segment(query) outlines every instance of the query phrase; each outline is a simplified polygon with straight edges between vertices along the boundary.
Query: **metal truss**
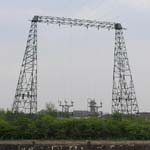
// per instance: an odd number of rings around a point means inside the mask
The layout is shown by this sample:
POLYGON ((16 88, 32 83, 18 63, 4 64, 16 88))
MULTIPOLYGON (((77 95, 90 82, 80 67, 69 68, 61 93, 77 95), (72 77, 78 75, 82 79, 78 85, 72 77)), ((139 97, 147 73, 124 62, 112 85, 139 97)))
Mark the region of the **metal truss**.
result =
POLYGON ((32 113, 36 113, 37 111, 37 24, 36 22, 32 22, 31 25, 28 38, 24 56, 22 64, 18 82, 16 90, 15 97, 13 105, 13 111, 16 112, 22 112, 31 114, 32 113))
POLYGON ((137 103, 135 91, 132 77, 128 59, 127 54, 124 37, 123 36, 123 31, 121 30, 116 30, 115 33, 115 42, 114 59, 114 63, 113 78, 113 82, 112 101, 112 112, 117 112, 125 114, 135 114, 139 112, 138 104, 137 103))
POLYGON ((106 22, 102 21, 104 22, 100 21, 92 20, 76 19, 69 18, 59 17, 43 16, 34 16, 32 20, 32 22, 46 23, 51 24, 66 25, 68 25, 72 27, 73 26, 80 26, 88 28, 94 28, 98 29, 103 28, 107 29, 111 30, 109 29, 114 29, 119 28, 117 29, 122 29, 122 27, 120 23, 106 22))
POLYGON ((134 90, 133 82, 129 66, 125 45, 123 38, 123 29, 120 23, 109 22, 105 22, 93 20, 76 19, 60 17, 44 16, 34 16, 32 20, 31 21, 31 27, 30 29, 24 56, 16 91, 15 97, 13 105, 13 111, 16 112, 21 112, 28 113, 32 114, 37 112, 37 23, 58 24, 59 26, 61 25, 76 26, 90 28, 102 29, 115 30, 116 32, 115 56, 115 57, 113 77, 113 85, 112 112, 130 113, 137 112, 138 112, 138 108, 134 90), (131 81, 128 86, 126 80, 126 76, 121 76, 124 72, 129 75, 129 80, 131 81), (119 69, 121 66, 122 68, 124 64, 126 69, 119 69), (122 57, 122 55, 125 55, 126 57, 122 57), (136 105, 136 110, 134 111, 135 107, 136 105), (130 88, 130 90, 127 89, 130 88), (125 85, 126 82, 126 87, 125 85))

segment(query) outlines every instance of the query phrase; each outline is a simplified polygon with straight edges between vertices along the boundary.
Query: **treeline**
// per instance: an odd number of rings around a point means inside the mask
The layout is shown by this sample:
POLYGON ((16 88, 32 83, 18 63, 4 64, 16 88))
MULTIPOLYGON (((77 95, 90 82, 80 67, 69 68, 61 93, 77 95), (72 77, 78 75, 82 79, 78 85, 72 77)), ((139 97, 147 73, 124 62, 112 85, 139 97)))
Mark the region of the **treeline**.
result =
POLYGON ((15 115, 9 111, 5 112, 6 111, 1 111, 0 114, 0 139, 2 140, 11 139, 9 140, 20 139, 70 139, 79 139, 77 140, 84 139, 90 139, 94 140, 103 139, 114 139, 119 140, 117 139, 124 140, 150 140, 150 121, 139 118, 134 117, 125 117, 120 114, 113 114, 112 116, 105 118, 82 118, 78 119, 72 118, 58 118, 53 114, 48 113, 46 112, 42 112, 38 113, 35 115, 27 115, 22 113, 16 114, 15 115))

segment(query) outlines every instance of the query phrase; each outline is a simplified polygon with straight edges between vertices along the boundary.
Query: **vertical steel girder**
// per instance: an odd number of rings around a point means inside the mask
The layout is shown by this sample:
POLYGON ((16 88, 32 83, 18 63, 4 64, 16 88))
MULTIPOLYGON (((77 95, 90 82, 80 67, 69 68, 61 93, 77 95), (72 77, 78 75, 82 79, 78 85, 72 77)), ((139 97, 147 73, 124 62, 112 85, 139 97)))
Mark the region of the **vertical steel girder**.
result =
POLYGON ((37 23, 32 21, 28 37, 27 43, 23 60, 21 67, 21 69, 17 86, 16 90, 15 97, 13 105, 13 112, 22 112, 31 114, 37 112, 37 23))
POLYGON ((45 23, 62 25, 77 26, 89 28, 94 28, 98 29, 102 28, 110 30, 115 30, 115 40, 114 61, 113 79, 112 100, 112 112, 118 112, 126 114, 133 114, 138 112, 139 110, 136 98, 131 72, 129 65, 125 43, 123 35, 123 29, 120 23, 104 22, 97 21, 93 20, 74 19, 61 17, 41 16, 34 16, 32 20, 26 47, 21 69, 17 86, 13 106, 13 112, 21 112, 28 113, 32 114, 37 112, 37 23, 45 23))
POLYGON ((113 81, 112 100, 112 112, 117 112, 125 114, 135 114, 139 112, 138 104, 137 103, 135 91, 133 81, 129 64, 129 62, 126 49, 125 42, 123 35, 123 30, 115 30, 115 43, 114 58, 114 62, 113 77, 113 81))

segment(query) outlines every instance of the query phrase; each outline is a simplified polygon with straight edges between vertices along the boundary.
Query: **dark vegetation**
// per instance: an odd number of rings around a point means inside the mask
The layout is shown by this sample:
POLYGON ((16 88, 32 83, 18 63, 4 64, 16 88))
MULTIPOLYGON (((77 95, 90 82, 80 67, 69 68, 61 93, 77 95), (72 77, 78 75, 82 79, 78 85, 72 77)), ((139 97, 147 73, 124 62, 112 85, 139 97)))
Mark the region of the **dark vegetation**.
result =
POLYGON ((77 140, 86 139, 91 139, 93 140, 100 139, 127 140, 150 140, 150 120, 146 120, 139 117, 123 116, 120 114, 113 114, 112 116, 105 118, 82 118, 78 119, 72 118, 65 118, 61 119, 57 117, 57 113, 54 109, 48 108, 40 112, 35 115, 29 115, 21 113, 15 115, 9 111, 0 111, 0 139, 2 140, 11 139, 9 140, 18 139, 73 139, 77 140))

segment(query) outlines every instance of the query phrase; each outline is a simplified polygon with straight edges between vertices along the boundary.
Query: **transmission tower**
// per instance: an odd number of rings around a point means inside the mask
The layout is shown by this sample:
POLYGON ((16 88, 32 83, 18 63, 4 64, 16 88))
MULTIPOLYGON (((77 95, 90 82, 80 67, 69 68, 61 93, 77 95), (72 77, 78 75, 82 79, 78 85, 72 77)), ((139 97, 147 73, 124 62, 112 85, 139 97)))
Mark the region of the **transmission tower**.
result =
POLYGON ((119 112, 128 114, 137 113, 138 111, 138 105, 136 99, 133 82, 130 69, 126 51, 125 44, 123 36, 123 29, 120 23, 109 22, 92 20, 76 19, 60 17, 44 16, 34 16, 31 22, 31 25, 28 38, 24 56, 17 86, 13 105, 13 111, 16 112, 21 112, 28 113, 32 114, 37 112, 37 23, 42 23, 62 25, 75 26, 90 28, 102 29, 115 30, 115 49, 113 78, 112 107, 112 112, 119 112))
POLYGON ((125 114, 135 114, 139 112, 138 104, 137 103, 135 91, 132 77, 127 54, 125 42, 122 29, 116 28, 115 33, 115 44, 114 57, 114 61, 113 78, 113 82, 112 101, 112 112, 117 112, 125 114))
POLYGON ((99 111, 100 108, 102 108, 102 103, 101 101, 99 106, 98 106, 96 101, 94 100, 96 99, 88 98, 88 106, 90 109, 90 115, 93 116, 102 116, 102 111, 99 111))
POLYGON ((66 115, 64 116, 69 116, 69 112, 70 108, 74 106, 74 102, 72 100, 70 105, 69 103, 68 105, 68 101, 66 100, 65 100, 63 105, 61 101, 58 101, 60 107, 62 107, 62 112, 60 113, 64 114, 61 116, 66 115))
POLYGON ((59 101, 59 106, 62 107, 62 112, 69 113, 69 109, 72 107, 73 107, 74 102, 72 100, 70 105, 69 103, 68 105, 68 101, 66 100, 65 100, 63 105, 61 101, 59 101))
POLYGON ((29 114, 36 113, 37 111, 37 22, 32 21, 31 24, 30 31, 29 29, 29 34, 26 47, 25 52, 23 59, 22 66, 21 64, 21 69, 17 86, 16 90, 15 97, 13 105, 13 110, 14 112, 18 112, 31 113, 29 114))

